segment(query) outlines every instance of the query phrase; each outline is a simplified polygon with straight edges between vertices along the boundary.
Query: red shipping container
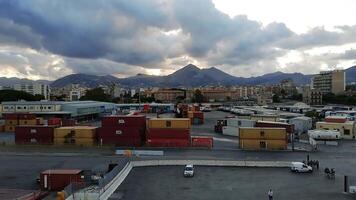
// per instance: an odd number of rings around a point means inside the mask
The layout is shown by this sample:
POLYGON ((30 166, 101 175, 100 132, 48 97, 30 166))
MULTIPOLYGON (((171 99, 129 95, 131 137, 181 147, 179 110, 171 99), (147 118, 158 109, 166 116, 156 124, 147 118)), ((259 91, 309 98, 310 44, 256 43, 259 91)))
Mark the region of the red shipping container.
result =
POLYGON ((343 117, 326 117, 325 120, 325 122, 332 123, 345 123, 347 120, 347 118, 343 117))
POLYGON ((41 173, 40 176, 40 181, 41 189, 43 190, 56 191, 60 191, 62 190, 68 185, 72 182, 79 183, 83 183, 84 181, 83 171, 78 169, 53 169, 51 170, 47 170, 41 173))
POLYGON ((186 140, 187 139, 149 139, 146 141, 146 145, 150 147, 189 147, 190 145, 190 139, 186 140))
POLYGON ((36 119, 36 115, 35 114, 25 113, 18 113, 18 119, 21 120, 31 120, 36 119))
POLYGON ((62 122, 62 126, 75 126, 76 124, 76 120, 72 119, 63 119, 62 122))
POLYGON ((214 148, 213 147, 213 137, 192 137, 191 139, 191 143, 192 147, 206 147, 210 149, 214 148))
POLYGON ((4 119, 7 120, 18 120, 18 115, 15 113, 3 113, 4 119))
POLYGON ((142 146, 143 142, 141 137, 98 137, 98 144, 109 145, 113 145, 125 147, 137 147, 142 146))
POLYGON ((62 123, 62 122, 61 118, 51 118, 47 120, 47 124, 50 125, 61 125, 62 123))
POLYGON ((101 127, 97 129, 97 136, 100 137, 143 137, 145 132, 145 129, 140 127, 101 127))
POLYGON ((295 125, 281 122, 273 122, 261 121, 257 121, 255 125, 255 127, 260 127, 277 128, 285 128, 287 133, 294 133, 294 126, 295 125))
POLYGON ((126 116, 122 115, 119 115, 115 116, 111 116, 103 117, 102 120, 102 127, 114 126, 117 127, 145 127, 146 125, 146 117, 143 115, 134 115, 126 116))
POLYGON ((146 136, 147 139, 170 139, 168 138, 177 139, 189 139, 190 137, 190 130, 188 129, 158 129, 149 128, 151 129, 147 129, 146 136))
POLYGON ((18 144, 53 144, 54 130, 54 126, 17 126, 15 129, 15 143, 18 144))

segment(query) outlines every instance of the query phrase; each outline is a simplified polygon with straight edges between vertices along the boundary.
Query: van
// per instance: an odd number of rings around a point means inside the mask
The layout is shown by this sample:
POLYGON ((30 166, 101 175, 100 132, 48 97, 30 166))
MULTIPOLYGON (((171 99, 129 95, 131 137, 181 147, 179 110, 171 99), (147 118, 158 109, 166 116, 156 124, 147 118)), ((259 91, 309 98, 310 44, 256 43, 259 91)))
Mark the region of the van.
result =
POLYGON ((305 172, 311 172, 313 171, 312 167, 305 164, 301 162, 292 162, 291 165, 291 171, 294 172, 302 173, 305 172))

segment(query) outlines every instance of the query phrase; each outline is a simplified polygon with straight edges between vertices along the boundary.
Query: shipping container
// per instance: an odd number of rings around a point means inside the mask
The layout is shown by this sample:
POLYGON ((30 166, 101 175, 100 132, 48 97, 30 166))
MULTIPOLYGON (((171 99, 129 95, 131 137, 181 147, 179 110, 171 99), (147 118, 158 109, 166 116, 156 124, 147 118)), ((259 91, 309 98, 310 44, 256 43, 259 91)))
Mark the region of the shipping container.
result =
POLYGON ((61 118, 51 118, 47 120, 47 124, 50 125, 59 125, 59 127, 62 123, 62 122, 61 118))
POLYGON ((18 144, 53 144, 53 140, 54 128, 53 126, 17 126, 15 129, 15 143, 18 144))
POLYGON ((16 120, 17 122, 18 118, 18 115, 15 113, 4 113, 2 114, 5 120, 16 120))
POLYGON ((21 125, 37 125, 37 120, 35 119, 20 119, 18 124, 21 125))
POLYGON ((223 135, 227 135, 232 136, 239 137, 239 128, 231 126, 225 126, 223 127, 222 128, 222 133, 223 135))
POLYGON ((60 191, 62 190, 68 185, 72 182, 81 183, 79 182, 84 182, 84 178, 83 171, 78 169, 50 169, 52 170, 48 170, 41 172, 40 176, 40 180, 41 190, 56 191, 60 191))
POLYGON ((14 132, 15 131, 15 127, 17 126, 14 125, 5 125, 5 132, 14 132))
POLYGON ((95 146, 97 143, 95 138, 54 138, 54 144, 57 145, 69 145, 86 146, 95 146))
POLYGON ((204 119, 198 118, 191 118, 190 120, 193 125, 199 125, 204 124, 204 119))
POLYGON ((76 120, 72 119, 63 119, 62 122, 62 126, 75 126, 76 124, 76 120))
POLYGON ((97 137, 143 137, 145 132, 145 129, 142 127, 101 127, 97 129, 97 137))
POLYGON ((143 142, 142 138, 140 137, 135 137, 129 136, 131 137, 98 137, 97 142, 100 145, 113 145, 123 147, 138 147, 142 146, 143 142))
POLYGON ((189 118, 153 118, 148 120, 148 128, 165 128, 182 129, 188 129, 191 127, 191 123, 189 118))
POLYGON ((211 149, 213 148, 213 137, 201 136, 195 136, 191 138, 191 146, 194 147, 205 147, 211 149))
POLYGON ((286 142, 288 138, 287 137, 288 135, 285 128, 252 128, 242 127, 240 128, 239 129, 239 138, 242 139, 257 139, 276 140, 286 140, 286 142))
POLYGON ((5 125, 0 125, 0 132, 4 132, 5 130, 5 125))
POLYGON ((35 120, 36 119, 36 115, 35 114, 25 113, 18 113, 18 119, 21 120, 35 120))
POLYGON ((170 139, 168 138, 177 139, 189 139, 190 137, 190 130, 188 129, 147 129, 146 136, 147 139, 170 139))
POLYGON ((190 139, 149 139, 146 141, 146 145, 150 147, 172 147, 176 148, 183 147, 189 147, 190 145, 190 139))
POLYGON ((329 116, 325 118, 325 122, 334 123, 345 123, 347 121, 347 117, 343 116, 329 116))
POLYGON ((277 122, 261 121, 257 121, 255 125, 255 127, 262 127, 279 128, 285 128, 288 134, 289 133, 294 133, 294 125, 292 124, 285 123, 281 122, 277 122))
POLYGON ((249 119, 256 121, 268 121, 277 122, 279 119, 279 117, 274 115, 253 115, 249 117, 251 118, 249 119))
POLYGON ((287 144, 286 140, 268 140, 250 139, 240 139, 239 141, 239 145, 241 149, 252 150, 286 150, 287 148, 287 144))
POLYGON ((44 120, 41 116, 41 118, 36 118, 36 125, 44 125, 44 120))
POLYGON ((252 120, 236 118, 229 118, 227 119, 226 120, 226 124, 227 126, 236 127, 254 127, 256 122, 252 120))
POLYGON ((9 125, 14 126, 18 125, 19 121, 18 123, 18 120, 6 119, 5 121, 5 125, 9 125))
POLYGON ((128 116, 118 115, 116 116, 111 116, 103 117, 102 120, 102 127, 114 126, 117 127, 145 127, 146 125, 146 117, 143 115, 132 115, 128 116))
POLYGON ((96 131, 97 127, 81 126, 75 126, 71 127, 60 127, 55 129, 54 134, 54 138, 95 138, 96 136, 96 131))

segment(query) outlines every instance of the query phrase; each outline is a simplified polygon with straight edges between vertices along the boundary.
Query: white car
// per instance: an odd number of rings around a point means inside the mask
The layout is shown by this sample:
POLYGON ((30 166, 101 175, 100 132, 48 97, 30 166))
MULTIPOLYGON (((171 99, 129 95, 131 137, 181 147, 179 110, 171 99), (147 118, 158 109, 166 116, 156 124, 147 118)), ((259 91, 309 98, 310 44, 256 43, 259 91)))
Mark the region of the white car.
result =
POLYGON ((183 175, 185 176, 183 177, 193 177, 194 175, 194 166, 192 165, 186 165, 184 171, 183 175))
POLYGON ((312 172, 313 170, 313 168, 312 167, 305 164, 301 162, 292 162, 291 165, 291 171, 294 172, 302 173, 307 172, 312 172))

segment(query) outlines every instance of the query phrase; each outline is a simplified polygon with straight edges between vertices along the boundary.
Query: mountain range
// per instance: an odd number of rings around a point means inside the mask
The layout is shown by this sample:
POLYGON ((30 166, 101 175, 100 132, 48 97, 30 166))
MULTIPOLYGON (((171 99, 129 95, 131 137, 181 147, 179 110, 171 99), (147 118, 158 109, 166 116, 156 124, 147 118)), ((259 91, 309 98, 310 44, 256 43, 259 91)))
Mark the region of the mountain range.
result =
MULTIPOLYGON (((169 75, 163 76, 157 76, 142 74, 126 78, 118 78, 110 75, 102 76, 83 74, 72 74, 58 79, 50 83, 51 87, 58 88, 64 87, 71 84, 78 84, 82 86, 91 88, 116 83, 126 87, 187 87, 210 86, 225 85, 223 86, 238 85, 271 85, 280 83, 283 80, 289 78, 293 80, 296 85, 301 85, 310 84, 310 81, 313 75, 305 75, 301 73, 290 73, 276 72, 267 74, 260 76, 247 78, 241 77, 236 77, 226 73, 214 67, 201 69, 194 65, 190 64, 169 75)), ((6 78, 0 78, 0 85, 5 86, 14 84, 18 82, 32 82, 28 79, 6 78)), ((346 74, 346 83, 356 82, 356 65, 345 70, 346 74)), ((35 82, 49 83, 49 81, 42 80, 35 82)))

